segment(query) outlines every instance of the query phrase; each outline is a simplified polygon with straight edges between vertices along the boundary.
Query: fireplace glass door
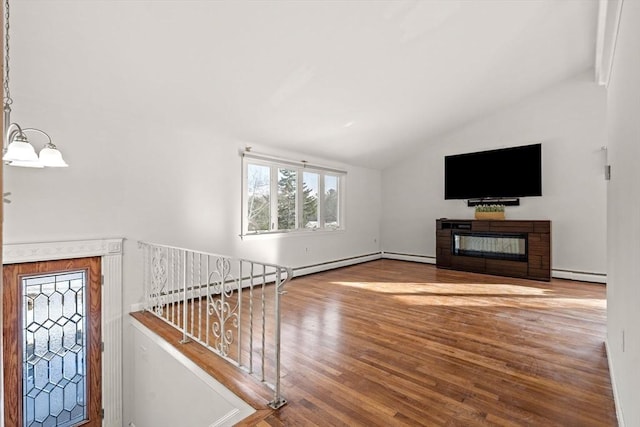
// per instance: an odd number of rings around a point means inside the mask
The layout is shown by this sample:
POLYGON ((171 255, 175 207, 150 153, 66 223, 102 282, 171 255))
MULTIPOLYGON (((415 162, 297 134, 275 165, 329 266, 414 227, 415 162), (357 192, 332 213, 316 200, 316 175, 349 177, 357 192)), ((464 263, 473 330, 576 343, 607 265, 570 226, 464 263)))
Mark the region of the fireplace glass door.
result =
POLYGON ((522 261, 527 261, 527 234, 497 233, 479 233, 459 232, 457 231, 452 234, 452 255, 471 256, 522 261))

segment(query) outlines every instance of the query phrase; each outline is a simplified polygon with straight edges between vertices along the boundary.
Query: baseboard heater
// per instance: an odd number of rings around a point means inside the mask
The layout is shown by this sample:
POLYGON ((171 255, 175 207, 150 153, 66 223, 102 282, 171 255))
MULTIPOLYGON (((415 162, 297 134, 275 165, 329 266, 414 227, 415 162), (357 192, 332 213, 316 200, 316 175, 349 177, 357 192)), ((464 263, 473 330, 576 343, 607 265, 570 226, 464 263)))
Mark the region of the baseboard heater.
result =
POLYGON ((562 279, 590 282, 606 284, 607 282, 607 273, 595 273, 591 272, 579 271, 560 269, 552 269, 552 277, 562 279))
POLYGON ((387 252, 383 251, 380 256, 385 259, 389 259, 406 261, 424 263, 431 264, 435 264, 436 260, 435 256, 422 255, 416 254, 401 253, 395 252, 387 252))
POLYGON ((314 264, 293 268, 293 277, 299 277, 305 275, 333 269, 375 260, 382 258, 381 257, 381 252, 376 252, 367 254, 335 260, 314 264))
MULTIPOLYGON (((348 266, 380 259, 388 259, 415 262, 427 264, 435 264, 436 260, 435 256, 395 252, 380 251, 371 253, 313 264, 293 268, 293 277, 298 277, 306 275, 329 270, 348 266)), ((581 271, 577 271, 557 269, 552 269, 551 275, 554 278, 600 283, 606 283, 606 274, 602 273, 593 273, 581 271)))

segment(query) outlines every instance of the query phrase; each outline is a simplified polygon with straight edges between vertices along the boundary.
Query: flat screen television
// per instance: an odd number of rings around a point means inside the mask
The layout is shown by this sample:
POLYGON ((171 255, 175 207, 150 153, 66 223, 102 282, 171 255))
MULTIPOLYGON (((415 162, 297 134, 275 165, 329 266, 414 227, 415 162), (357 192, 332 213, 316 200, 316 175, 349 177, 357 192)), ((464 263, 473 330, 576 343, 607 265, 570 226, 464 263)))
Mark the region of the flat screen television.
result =
POLYGON ((499 198, 536 196, 542 196, 542 150, 541 143, 523 146, 446 156, 444 160, 444 193, 445 199, 466 199, 499 198))

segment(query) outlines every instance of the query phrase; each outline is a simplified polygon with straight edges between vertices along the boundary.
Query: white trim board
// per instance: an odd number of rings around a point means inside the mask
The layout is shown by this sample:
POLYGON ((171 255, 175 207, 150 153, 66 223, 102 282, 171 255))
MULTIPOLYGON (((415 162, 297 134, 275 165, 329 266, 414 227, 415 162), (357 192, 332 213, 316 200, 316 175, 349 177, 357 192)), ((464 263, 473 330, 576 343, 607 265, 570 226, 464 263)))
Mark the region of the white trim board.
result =
POLYGON ((391 252, 382 252, 381 256, 383 259, 387 259, 407 261, 414 262, 430 264, 435 264, 436 262, 435 257, 431 256, 424 255, 410 254, 391 252))
POLYGON ((298 277, 319 272, 330 270, 380 259, 382 254, 379 252, 374 253, 336 260, 331 261, 324 263, 293 268, 293 278, 298 277))
POLYGON ((607 275, 603 273, 584 272, 565 270, 561 270, 552 270, 552 277, 555 278, 572 280, 597 283, 606 284, 607 280, 607 275))
MULTIPOLYGON (((598 283, 606 284, 607 280, 607 275, 603 273, 586 272, 557 269, 552 269, 551 274, 553 278, 565 279, 579 281, 598 283)), ((436 260, 434 256, 410 254, 391 252, 382 252, 382 258, 424 263, 431 264, 435 264, 436 260)))
POLYGON ((68 259, 98 256, 104 256, 114 254, 122 254, 122 238, 116 238, 114 239, 106 239, 48 242, 8 244, 3 245, 3 264, 7 264, 68 259))
POLYGON ((3 245, 3 264, 9 264, 100 256, 102 261, 101 266, 101 272, 103 277, 102 296, 102 339, 105 349, 102 356, 102 388, 104 415, 102 426, 107 427, 121 427, 122 423, 122 258, 123 238, 118 238, 105 239, 9 244, 3 245))
POLYGON ((601 85, 608 87, 611 75, 615 54, 621 14, 624 0, 599 0, 599 6, 596 41, 595 68, 595 73, 596 81, 601 85))
POLYGON ((605 342, 605 348, 607 356, 609 371, 613 394, 616 411, 617 420, 618 420, 619 427, 625 427, 624 418, 619 398, 619 394, 616 383, 615 379, 613 362, 611 356, 611 355, 608 339, 605 342))

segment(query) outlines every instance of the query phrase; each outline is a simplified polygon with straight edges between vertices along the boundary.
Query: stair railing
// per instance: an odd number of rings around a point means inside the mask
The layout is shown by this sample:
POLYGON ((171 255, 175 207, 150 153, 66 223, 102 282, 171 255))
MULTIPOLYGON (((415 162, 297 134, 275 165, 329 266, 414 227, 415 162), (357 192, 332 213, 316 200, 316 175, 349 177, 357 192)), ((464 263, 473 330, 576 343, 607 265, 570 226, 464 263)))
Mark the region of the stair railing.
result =
POLYGON ((281 393, 281 309, 280 298, 284 294, 283 287, 292 277, 292 270, 287 267, 146 242, 138 242, 143 258, 143 277, 145 296, 145 309, 181 331, 183 335, 182 342, 196 341, 214 353, 259 379, 273 390, 273 400, 267 404, 275 410, 287 403, 281 393))

